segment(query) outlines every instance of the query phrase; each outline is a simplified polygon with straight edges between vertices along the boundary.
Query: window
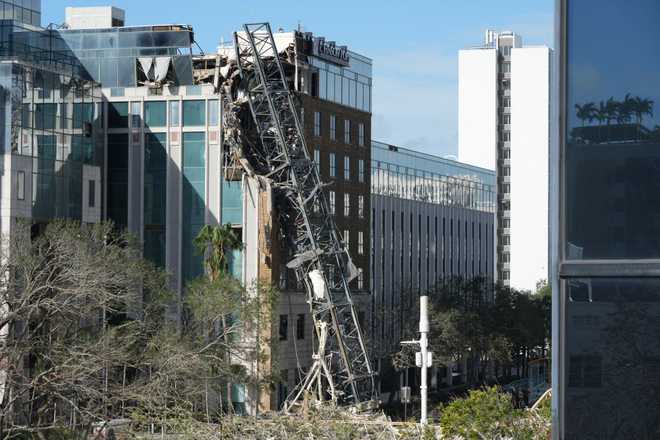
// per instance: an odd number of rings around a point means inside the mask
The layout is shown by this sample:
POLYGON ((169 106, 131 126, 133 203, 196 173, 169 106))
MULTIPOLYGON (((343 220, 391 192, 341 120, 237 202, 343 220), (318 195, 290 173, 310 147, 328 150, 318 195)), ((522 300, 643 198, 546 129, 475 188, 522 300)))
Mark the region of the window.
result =
POLYGON ((511 116, 510 114, 506 114, 504 115, 503 116, 503 124, 508 125, 511 123, 511 116))
POLYGON ((362 195, 358 195, 358 217, 362 219, 363 217, 364 219, 364 196, 362 195))
POLYGON ((321 136, 321 116, 320 112, 316 111, 318 112, 314 112, 314 135, 317 136, 321 136))
POLYGON ((91 209, 95 207, 95 201, 96 197, 95 187, 96 181, 94 180, 89 180, 88 183, 88 205, 91 209))
POLYGON ((358 275, 357 279, 358 289, 364 289, 364 273, 362 268, 358 268, 358 275))
POLYGON ((131 127, 134 128, 140 128, 141 124, 141 102, 132 102, 131 105, 131 127))
POLYGON ((344 196, 344 215, 345 217, 349 217, 350 215, 350 195, 347 193, 345 193, 344 196))
POLYGON ((288 315, 280 315, 279 318, 279 341, 283 341, 287 340, 288 332, 288 315))
POLYGON ((350 231, 348 230, 344 230, 343 234, 343 238, 346 250, 350 248, 350 231))
POLYGON ((174 127, 178 127, 180 124, 180 105, 179 101, 170 101, 170 126, 174 127))
POLYGON ((506 166, 502 168, 502 172, 503 176, 510 176, 510 167, 506 166))
POLYGON ((335 193, 334 191, 330 191, 329 193, 330 209, 332 215, 336 214, 335 213, 335 193))
POLYGON ((304 107, 301 107, 300 110, 300 123, 304 130, 305 120, 305 116, 304 107))
POLYGON ((144 118, 146 127, 166 127, 166 101, 146 101, 144 104, 144 111, 145 115, 144 118))
MULTIPOLYGON (((128 128, 128 102, 112 102, 114 103, 109 103, 108 128, 128 128)), ((74 115, 74 125, 77 118, 74 115)), ((74 106, 74 112, 75 110, 75 104, 74 106)))
POLYGON ((506 62, 502 63, 502 69, 503 73, 509 73, 511 70, 511 65, 509 62, 506 62))
POLYGON ((510 245, 510 236, 508 235, 504 235, 502 238, 502 244, 506 246, 506 245, 510 245))
POLYGON ((25 172, 23 171, 18 171, 17 176, 17 199, 20 200, 25 200, 25 172))
POLYGON ((205 101, 203 100, 183 100, 183 126, 203 126, 206 124, 205 101))
POLYGON ((509 142, 510 140, 510 131, 503 131, 501 134, 501 140, 504 142, 509 142))
POLYGON ((358 254, 360 255, 364 255, 364 232, 362 231, 358 231, 358 254))
POLYGON ((336 177, 336 157, 335 153, 330 153, 330 177, 336 177))
POLYGON ((336 140, 336 117, 335 115, 331 115, 330 118, 330 139, 332 140, 336 140))
POLYGON ((347 145, 351 143, 351 121, 349 120, 345 120, 344 123, 344 141, 347 145))
POLYGON ((365 181, 365 163, 363 159, 359 159, 358 163, 359 167, 359 170, 358 179, 360 183, 364 183, 365 181))
POLYGON ((510 278, 510 272, 508 271, 503 271, 502 274, 502 279, 506 281, 508 281, 510 278))
POLYGON ((303 314, 299 314, 297 315, 296 324, 296 338, 299 340, 305 339, 305 315, 303 314))
POLYGON ((317 170, 317 173, 320 173, 320 151, 319 149, 315 149, 314 152, 314 160, 315 166, 317 170))
POLYGON ((358 145, 362 147, 366 146, 365 145, 365 128, 364 123, 359 123, 358 128, 358 145))
POLYGON ((348 156, 344 156, 344 180, 349 181, 350 181, 350 157, 348 156))
POLYGON ((209 119, 208 124, 211 126, 217 126, 219 121, 219 105, 218 100, 209 100, 208 103, 208 117, 209 119))
POLYGON ((503 107, 508 108, 512 107, 511 106, 511 98, 509 97, 504 97, 502 101, 502 103, 503 107))
POLYGON ((510 219, 506 218, 502 220, 502 227, 505 228, 509 228, 510 226, 510 219))

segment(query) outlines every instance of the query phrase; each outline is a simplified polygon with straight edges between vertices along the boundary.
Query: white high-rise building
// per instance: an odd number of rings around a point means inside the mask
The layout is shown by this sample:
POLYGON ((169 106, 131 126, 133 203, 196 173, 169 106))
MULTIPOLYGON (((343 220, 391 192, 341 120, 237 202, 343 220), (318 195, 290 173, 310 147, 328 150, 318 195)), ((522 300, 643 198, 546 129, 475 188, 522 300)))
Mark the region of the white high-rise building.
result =
POLYGON ((497 203, 495 260, 497 279, 506 285, 522 289, 535 290, 537 281, 548 278, 548 181, 551 49, 544 46, 523 46, 521 37, 511 32, 487 31, 484 45, 459 51, 459 160, 469 164, 495 170, 497 177, 497 203))

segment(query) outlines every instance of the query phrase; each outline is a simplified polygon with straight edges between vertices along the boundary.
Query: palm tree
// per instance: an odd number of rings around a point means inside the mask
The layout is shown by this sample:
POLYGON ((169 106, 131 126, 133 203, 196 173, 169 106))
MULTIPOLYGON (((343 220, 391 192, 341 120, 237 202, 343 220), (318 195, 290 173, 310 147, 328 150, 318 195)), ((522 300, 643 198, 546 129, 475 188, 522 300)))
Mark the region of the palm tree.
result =
POLYGON ((604 102, 605 101, 600 101, 598 107, 595 112, 594 116, 599 122, 599 124, 601 124, 607 120, 608 120, 608 115, 606 106, 604 102))
POLYGON ((227 274, 229 262, 228 255, 231 251, 241 249, 243 245, 234 232, 230 224, 222 226, 215 226, 205 225, 200 231, 193 241, 199 252, 205 255, 205 263, 208 277, 211 281, 215 281, 221 278, 227 274))
POLYGON ((604 109, 605 109, 606 122, 608 126, 612 120, 617 120, 619 112, 620 104, 619 102, 615 101, 613 97, 610 97, 605 103, 604 109))
POLYGON ((590 123, 594 120, 595 114, 597 110, 593 102, 589 102, 582 105, 578 104, 575 105, 576 111, 576 115, 582 122, 582 126, 585 127, 585 121, 589 121, 590 123))
MULTIPOLYGON (((243 245, 234 232, 230 224, 222 226, 215 226, 205 225, 200 231, 193 241, 193 242, 199 253, 205 255, 205 263, 207 275, 212 284, 222 280, 228 275, 229 267, 228 254, 234 250, 242 249, 243 245)), ((228 328, 227 317, 223 314, 221 317, 221 324, 224 330, 223 335, 224 342, 226 347, 230 347, 229 332, 225 331, 228 328)), ((230 412, 233 412, 233 406, 231 400, 232 383, 229 380, 226 385, 226 390, 227 406, 230 412)))
POLYGON ((623 101, 618 104, 617 113, 617 121, 619 124, 628 123, 630 122, 631 117, 634 112, 635 106, 635 100, 631 97, 629 92, 625 96, 623 101))
POLYGON ((653 109, 654 101, 649 99, 643 99, 639 97, 632 98, 635 103, 635 112, 637 119, 638 124, 642 125, 643 116, 646 115, 653 117, 653 109))

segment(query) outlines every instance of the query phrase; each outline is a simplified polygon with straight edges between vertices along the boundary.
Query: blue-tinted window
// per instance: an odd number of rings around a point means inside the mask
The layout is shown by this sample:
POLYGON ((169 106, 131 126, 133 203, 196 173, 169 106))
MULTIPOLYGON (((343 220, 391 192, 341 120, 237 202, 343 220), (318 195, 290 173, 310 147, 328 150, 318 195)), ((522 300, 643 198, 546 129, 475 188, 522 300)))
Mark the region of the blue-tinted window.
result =
POLYGON ((127 102, 112 102, 107 104, 109 108, 108 121, 108 128, 128 128, 128 117, 129 111, 127 102))
POLYGON ((160 267, 165 267, 166 236, 165 238, 166 214, 167 186, 167 162, 166 133, 147 133, 145 139, 144 208, 144 253, 145 257, 160 267))
POLYGON ((119 229, 127 228, 128 206, 128 134, 109 134, 107 141, 108 146, 107 151, 108 188, 107 189, 107 213, 108 219, 112 220, 119 229))
POLYGON ((562 359, 566 380, 564 390, 566 439, 655 439, 660 431, 660 422, 657 416, 660 412, 660 337, 660 279, 592 279, 568 280, 565 297, 565 354, 562 359))
POLYGON ((205 119, 205 106, 206 104, 204 100, 188 100, 183 102, 183 126, 203 126, 206 124, 205 119))
POLYGON ((167 122, 166 111, 166 101, 147 101, 144 103, 145 123, 145 127, 165 127, 167 122))
POLYGON ((35 128, 39 130, 51 130, 55 129, 56 122, 57 116, 57 104, 47 103, 49 104, 35 104, 35 128))
POLYGON ((660 258, 660 111, 654 108, 660 101, 660 76, 660 53, 656 48, 660 33, 660 4, 654 0, 628 2, 609 0, 569 0, 568 5, 567 41, 566 172, 566 256, 570 259, 660 258))
POLYGON ((94 111, 94 105, 91 103, 74 103, 73 108, 73 129, 80 129, 84 128, 84 123, 90 123, 93 121, 94 111))
POLYGON ((182 275, 185 283, 203 274, 203 257, 199 255, 194 246, 193 241, 205 223, 205 165, 206 161, 205 152, 205 133, 200 132, 183 133, 183 159, 182 232, 182 275))

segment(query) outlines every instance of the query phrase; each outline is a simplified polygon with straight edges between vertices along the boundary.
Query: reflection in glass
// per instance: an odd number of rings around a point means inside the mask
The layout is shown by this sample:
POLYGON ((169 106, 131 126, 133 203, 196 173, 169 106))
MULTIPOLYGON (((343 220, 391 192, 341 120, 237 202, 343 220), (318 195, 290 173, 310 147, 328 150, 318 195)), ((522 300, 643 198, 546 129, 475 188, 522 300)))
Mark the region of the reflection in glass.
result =
POLYGON ((581 279, 567 281, 564 316, 567 336, 565 345, 564 368, 567 380, 565 388, 565 413, 566 439, 657 439, 660 435, 660 324, 660 279, 581 279))
POLYGON ((660 6, 655 0, 642 0, 624 4, 617 1, 573 0, 568 2, 566 174, 566 253, 568 259, 660 258, 660 122, 654 108, 660 100, 657 73, 660 69, 660 54, 655 46, 660 34, 657 23, 660 18, 660 6), (617 32, 603 32, 602 29, 617 29, 617 32), (630 42, 636 46, 631 50, 630 42))

